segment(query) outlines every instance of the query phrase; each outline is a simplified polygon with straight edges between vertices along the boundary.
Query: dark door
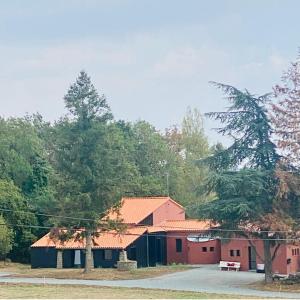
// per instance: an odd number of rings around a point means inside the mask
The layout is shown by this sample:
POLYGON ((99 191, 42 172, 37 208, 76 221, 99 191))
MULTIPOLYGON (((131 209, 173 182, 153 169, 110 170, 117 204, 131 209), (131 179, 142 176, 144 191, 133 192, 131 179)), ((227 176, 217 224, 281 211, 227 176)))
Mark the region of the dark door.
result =
POLYGON ((133 260, 137 260, 137 258, 136 247, 131 247, 130 250, 130 259, 133 260))
POLYGON ((158 238, 156 240, 156 261, 158 264, 162 264, 162 245, 161 240, 162 239, 158 238))
POLYGON ((248 248, 248 252, 249 266, 249 270, 255 270, 256 268, 256 256, 255 252, 254 247, 250 246, 248 248))

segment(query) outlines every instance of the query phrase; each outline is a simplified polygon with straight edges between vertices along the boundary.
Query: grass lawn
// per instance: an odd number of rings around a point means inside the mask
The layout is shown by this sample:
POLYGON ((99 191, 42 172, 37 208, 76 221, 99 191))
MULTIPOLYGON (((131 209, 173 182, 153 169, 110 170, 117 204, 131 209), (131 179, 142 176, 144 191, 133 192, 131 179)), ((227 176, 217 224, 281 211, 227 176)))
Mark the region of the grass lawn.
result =
POLYGON ((239 299, 243 299, 246 297, 232 295, 203 293, 167 290, 144 289, 132 288, 110 287, 72 286, 74 285, 42 285, 20 284, 0 284, 0 299, 7 298, 33 298, 37 299, 46 298, 63 299, 61 298, 70 299, 70 298, 77 299, 82 298, 97 299, 163 299, 239 299))
POLYGON ((278 281, 276 281, 270 284, 266 284, 266 283, 262 281, 261 283, 261 281, 249 285, 250 288, 266 291, 283 292, 289 292, 300 293, 300 284, 296 284, 292 285, 282 284, 282 282, 278 281))
POLYGON ((187 270, 191 268, 191 267, 184 265, 177 265, 163 266, 144 268, 140 268, 135 270, 129 271, 119 271, 116 269, 104 268, 94 269, 91 273, 87 274, 83 274, 83 269, 53 269, 51 268, 31 269, 29 265, 18 264, 14 263, 11 263, 7 265, 0 265, 0 272, 12 272, 14 277, 37 277, 41 278, 45 277, 49 278, 66 279, 84 279, 107 280, 137 279, 138 279, 155 277, 166 274, 187 270))

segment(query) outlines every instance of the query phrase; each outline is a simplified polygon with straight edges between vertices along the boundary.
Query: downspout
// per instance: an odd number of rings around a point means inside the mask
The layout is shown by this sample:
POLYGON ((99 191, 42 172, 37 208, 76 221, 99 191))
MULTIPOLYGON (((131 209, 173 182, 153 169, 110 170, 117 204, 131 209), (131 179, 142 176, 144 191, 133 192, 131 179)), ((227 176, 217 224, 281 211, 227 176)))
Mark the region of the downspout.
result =
POLYGON ((146 240, 147 244, 146 242, 147 247, 146 245, 147 249, 147 267, 149 267, 149 236, 148 232, 146 233, 147 237, 147 242, 146 240))

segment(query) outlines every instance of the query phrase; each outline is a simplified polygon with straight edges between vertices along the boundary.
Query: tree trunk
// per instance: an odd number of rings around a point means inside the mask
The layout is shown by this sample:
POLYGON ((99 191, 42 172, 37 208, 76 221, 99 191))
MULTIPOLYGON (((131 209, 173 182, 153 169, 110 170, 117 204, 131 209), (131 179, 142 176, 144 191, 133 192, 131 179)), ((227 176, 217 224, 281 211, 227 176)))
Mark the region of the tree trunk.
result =
POLYGON ((84 273, 90 273, 93 267, 94 263, 93 264, 92 247, 92 235, 90 230, 87 230, 86 235, 86 251, 85 264, 85 268, 84 273))
POLYGON ((272 262, 271 250, 270 241, 267 233, 264 233, 263 237, 264 255, 265 274, 265 283, 273 283, 272 262))

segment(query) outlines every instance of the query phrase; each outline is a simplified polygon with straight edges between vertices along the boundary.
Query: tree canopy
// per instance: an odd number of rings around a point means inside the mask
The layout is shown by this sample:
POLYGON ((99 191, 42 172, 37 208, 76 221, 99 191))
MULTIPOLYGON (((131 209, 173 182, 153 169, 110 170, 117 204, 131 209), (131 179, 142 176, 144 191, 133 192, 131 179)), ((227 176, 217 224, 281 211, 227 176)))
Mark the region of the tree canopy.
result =
POLYGON ((300 140, 300 121, 299 117, 300 109, 300 61, 298 60, 292 63, 287 71, 283 75, 281 83, 276 85, 273 89, 276 102, 272 104, 272 121, 276 135, 277 145, 282 152, 282 154, 287 162, 292 166, 299 168, 300 140))
POLYGON ((12 250, 12 233, 11 229, 9 229, 3 217, 0 214, 0 257, 1 259, 5 259, 7 254, 12 250))
POLYGON ((229 147, 224 149, 218 148, 213 155, 205 160, 212 170, 206 186, 209 192, 215 191, 217 198, 213 201, 200 205, 199 214, 205 218, 210 218, 220 224, 220 228, 236 230, 235 234, 239 233, 241 229, 251 228, 258 228, 258 231, 248 233, 249 239, 254 236, 262 238, 264 245, 264 256, 266 279, 267 283, 272 280, 272 260, 271 247, 277 243, 282 230, 292 230, 293 224, 289 205, 283 205, 280 189, 281 178, 278 177, 280 158, 276 150, 276 146, 272 141, 272 128, 268 115, 266 105, 269 95, 257 97, 246 91, 240 91, 234 87, 222 84, 214 83, 217 87, 222 89, 228 97, 227 98, 231 105, 226 112, 214 112, 206 115, 220 121, 224 126, 218 129, 219 133, 229 136, 233 141, 229 147), (267 234, 272 231, 272 235, 267 234))

